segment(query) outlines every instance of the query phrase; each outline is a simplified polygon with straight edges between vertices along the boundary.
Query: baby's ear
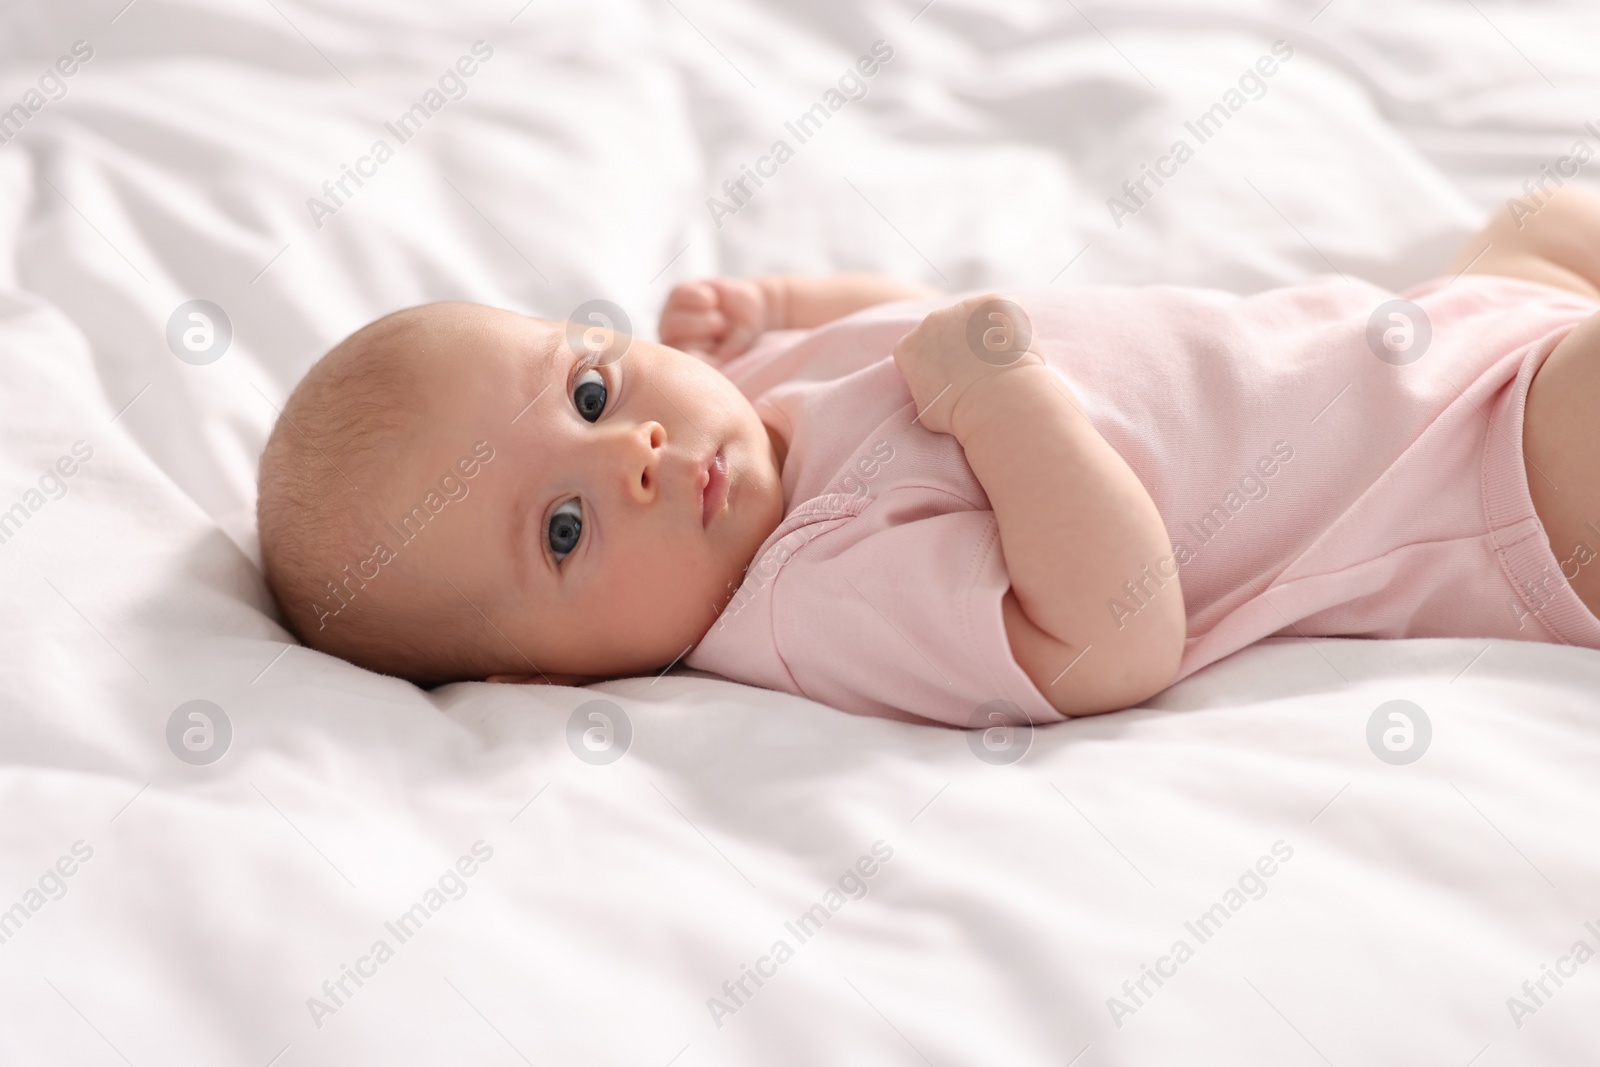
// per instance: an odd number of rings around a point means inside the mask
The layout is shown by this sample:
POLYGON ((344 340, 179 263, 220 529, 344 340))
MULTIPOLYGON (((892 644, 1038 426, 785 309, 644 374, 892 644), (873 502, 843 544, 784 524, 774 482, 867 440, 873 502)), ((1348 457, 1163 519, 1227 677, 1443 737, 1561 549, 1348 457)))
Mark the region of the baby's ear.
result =
POLYGON ((540 675, 524 674, 498 674, 488 676, 485 681, 493 683, 518 684, 548 684, 567 687, 581 687, 601 679, 587 677, 571 674, 545 673, 540 675))

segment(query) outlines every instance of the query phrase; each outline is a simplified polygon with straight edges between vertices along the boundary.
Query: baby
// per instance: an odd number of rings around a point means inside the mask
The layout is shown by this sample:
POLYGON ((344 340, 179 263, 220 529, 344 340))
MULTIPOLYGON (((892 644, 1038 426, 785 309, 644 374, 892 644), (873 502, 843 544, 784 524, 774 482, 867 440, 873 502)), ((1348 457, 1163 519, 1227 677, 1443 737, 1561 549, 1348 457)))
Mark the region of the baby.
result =
POLYGON ((310 646, 422 684, 468 679, 573 685, 687 665, 861 713, 958 725, 1050 720, 1135 706, 1190 673, 1265 636, 1482 636, 1600 645, 1600 466, 1600 215, 1600 201, 1565 190, 1531 218, 1494 220, 1441 279, 1396 294, 1340 275, 1245 298, 1202 289, 1093 287, 953 298, 874 276, 715 278, 677 286, 660 317, 661 342, 459 302, 411 307, 363 327, 317 362, 289 399, 262 456, 258 516, 267 579, 292 628, 310 646))

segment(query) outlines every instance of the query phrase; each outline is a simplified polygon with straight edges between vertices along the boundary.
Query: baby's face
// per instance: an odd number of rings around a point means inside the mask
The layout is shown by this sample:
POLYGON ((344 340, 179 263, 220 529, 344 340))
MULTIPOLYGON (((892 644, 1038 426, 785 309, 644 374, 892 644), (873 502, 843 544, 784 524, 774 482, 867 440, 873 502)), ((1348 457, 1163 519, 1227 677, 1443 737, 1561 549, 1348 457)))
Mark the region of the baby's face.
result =
POLYGON ((398 549, 394 564, 414 564, 413 577, 438 584, 446 576, 482 617, 482 641, 507 667, 493 678, 565 681, 660 670, 701 639, 741 581, 746 567, 782 517, 781 443, 734 385, 717 370, 689 354, 641 339, 605 338, 611 354, 595 355, 568 340, 566 325, 470 305, 443 305, 440 313, 461 316, 468 342, 422 359, 428 412, 393 481, 386 518, 404 514, 482 440, 495 452, 468 483, 469 495, 443 509, 416 540, 398 549))

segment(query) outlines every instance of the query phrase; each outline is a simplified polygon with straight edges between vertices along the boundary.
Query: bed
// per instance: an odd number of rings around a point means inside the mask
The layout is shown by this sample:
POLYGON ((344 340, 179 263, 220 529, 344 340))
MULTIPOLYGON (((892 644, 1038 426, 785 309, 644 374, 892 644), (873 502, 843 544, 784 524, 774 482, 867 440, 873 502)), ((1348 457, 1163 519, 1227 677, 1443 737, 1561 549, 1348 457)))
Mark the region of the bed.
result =
POLYGON ((1190 2, 466 0, 450 5, 344 0, 19 0, 0 9, 0 845, 0 1063, 11 1064, 935 1064, 1579 1065, 1600 1061, 1600 653, 1528 642, 1273 638, 1199 672, 1139 709, 1012 734, 957 731, 860 717, 683 669, 581 689, 460 683, 427 692, 305 649, 284 630, 264 585, 253 526, 255 462, 286 393, 327 346, 383 312, 432 299, 468 299, 553 317, 603 297, 647 334, 672 283, 706 273, 872 269, 956 290, 1157 280, 1249 291, 1334 271, 1398 287, 1435 274, 1482 220, 1584 142, 1600 149, 1592 4, 1372 0, 1190 2), (893 55, 740 204, 724 193, 878 41, 893 55), (1194 149, 1162 184, 1136 184, 1182 138, 1194 149), (1273 75, 1242 82, 1281 41, 1273 75), (1187 125, 1224 104, 1202 142, 1187 125))

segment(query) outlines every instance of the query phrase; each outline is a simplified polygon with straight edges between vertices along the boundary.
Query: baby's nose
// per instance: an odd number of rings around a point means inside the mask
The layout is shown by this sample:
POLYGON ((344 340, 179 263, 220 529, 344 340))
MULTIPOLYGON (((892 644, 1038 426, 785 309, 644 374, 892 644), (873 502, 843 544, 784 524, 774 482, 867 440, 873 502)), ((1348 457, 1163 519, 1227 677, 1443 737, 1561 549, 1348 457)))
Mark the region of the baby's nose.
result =
POLYGON ((624 457, 623 466, 626 491, 639 503, 652 503, 659 494, 659 475, 666 442, 666 430, 659 422, 647 421, 627 430, 624 435, 624 457))

